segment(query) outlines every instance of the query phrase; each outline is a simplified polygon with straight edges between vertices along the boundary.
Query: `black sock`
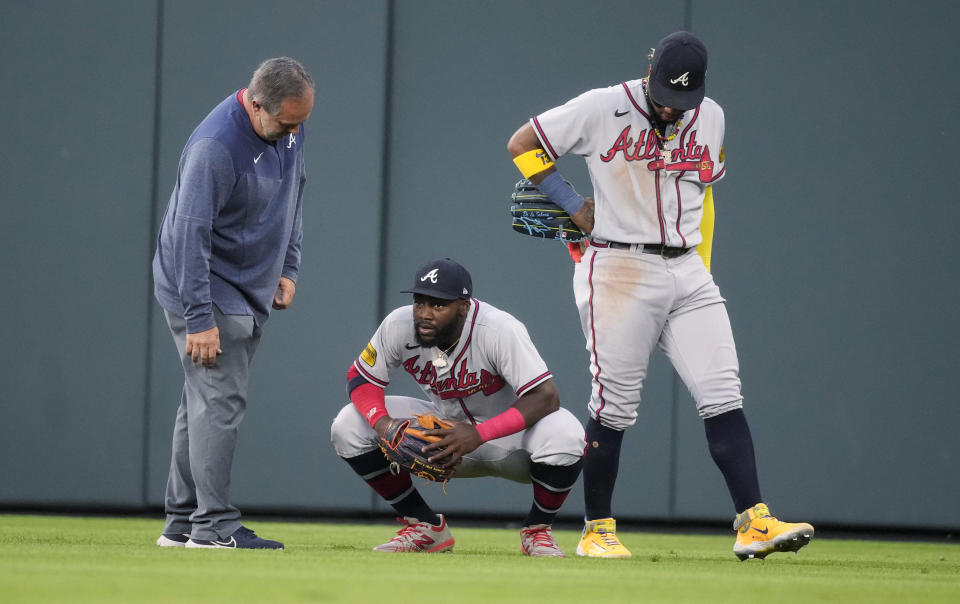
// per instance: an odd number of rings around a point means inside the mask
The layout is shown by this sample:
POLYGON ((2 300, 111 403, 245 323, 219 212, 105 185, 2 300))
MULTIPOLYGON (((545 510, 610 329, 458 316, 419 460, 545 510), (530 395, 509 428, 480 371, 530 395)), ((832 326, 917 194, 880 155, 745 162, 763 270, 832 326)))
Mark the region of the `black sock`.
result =
POLYGON ((586 431, 587 448, 583 461, 584 489, 586 520, 592 520, 611 517, 612 496, 618 472, 619 461, 623 432, 602 426, 595 418, 591 417, 587 422, 586 431))
POLYGON ((749 427, 742 409, 736 409, 708 419, 704 423, 707 441, 711 455, 724 477, 738 514, 762 501, 757 474, 753 442, 749 427))
POLYGON ((428 522, 436 526, 441 525, 441 519, 432 510, 413 485, 409 472, 403 471, 396 475, 392 474, 389 469, 389 463, 379 449, 351 458, 343 458, 357 474, 403 517, 412 517, 424 522, 428 522))
POLYGON ((575 463, 567 466, 554 466, 538 463, 531 463, 530 475, 533 486, 534 500, 523 526, 530 526, 542 524, 552 525, 554 519, 580 474, 582 465, 582 458, 575 463))

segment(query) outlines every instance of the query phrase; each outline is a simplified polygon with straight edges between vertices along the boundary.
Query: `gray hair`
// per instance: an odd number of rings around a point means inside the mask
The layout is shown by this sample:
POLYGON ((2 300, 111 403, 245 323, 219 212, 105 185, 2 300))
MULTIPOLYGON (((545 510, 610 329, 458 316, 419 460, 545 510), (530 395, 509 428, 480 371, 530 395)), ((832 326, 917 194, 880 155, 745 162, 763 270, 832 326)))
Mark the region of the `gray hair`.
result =
POLYGON ((254 73, 248 87, 248 91, 251 99, 257 101, 270 115, 277 115, 281 111, 283 101, 288 98, 299 98, 303 96, 306 90, 315 88, 313 80, 302 64, 290 57, 270 58, 263 62, 254 73))

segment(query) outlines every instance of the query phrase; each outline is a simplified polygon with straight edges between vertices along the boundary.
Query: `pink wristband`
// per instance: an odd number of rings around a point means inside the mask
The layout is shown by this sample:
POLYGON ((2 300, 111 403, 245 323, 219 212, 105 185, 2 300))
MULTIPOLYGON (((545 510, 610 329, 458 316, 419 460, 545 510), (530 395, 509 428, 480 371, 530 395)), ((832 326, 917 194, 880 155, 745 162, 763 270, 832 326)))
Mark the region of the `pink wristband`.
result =
POLYGON ((477 425, 476 428, 483 442, 499 438, 516 433, 526 428, 525 420, 522 415, 514 406, 504 412, 477 425))

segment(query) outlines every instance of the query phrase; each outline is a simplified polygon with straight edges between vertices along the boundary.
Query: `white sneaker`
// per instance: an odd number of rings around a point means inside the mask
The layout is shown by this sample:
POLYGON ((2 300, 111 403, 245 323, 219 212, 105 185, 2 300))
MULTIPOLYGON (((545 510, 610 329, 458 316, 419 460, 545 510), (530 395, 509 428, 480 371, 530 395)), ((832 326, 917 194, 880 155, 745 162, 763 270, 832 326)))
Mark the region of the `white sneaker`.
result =
POLYGON ((541 524, 521 528, 521 547, 523 554, 535 557, 564 557, 564 553, 559 547, 552 535, 551 525, 541 524))
POLYGON ((412 517, 397 518, 398 522, 406 525, 398 532, 396 537, 385 543, 374 547, 373 551, 394 553, 409 552, 438 553, 452 551, 454 544, 454 539, 449 529, 444 515, 439 515, 441 520, 440 526, 435 526, 427 522, 422 522, 412 517))
POLYGON ((190 534, 168 533, 163 533, 156 541, 156 545, 162 547, 185 547, 187 542, 190 538, 190 534))

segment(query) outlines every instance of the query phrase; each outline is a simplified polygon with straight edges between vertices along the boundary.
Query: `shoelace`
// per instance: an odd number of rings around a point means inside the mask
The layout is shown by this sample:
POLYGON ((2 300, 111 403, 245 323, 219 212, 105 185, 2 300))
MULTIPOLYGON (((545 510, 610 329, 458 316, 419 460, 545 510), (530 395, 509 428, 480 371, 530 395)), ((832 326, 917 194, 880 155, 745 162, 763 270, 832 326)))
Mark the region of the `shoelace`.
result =
POLYGON ((544 528, 526 532, 526 536, 531 539, 529 547, 531 549, 538 546, 542 546, 550 548, 556 547, 549 528, 545 527, 544 528))
POLYGON ((402 541, 411 542, 413 538, 413 534, 418 532, 414 524, 405 522, 406 526, 399 531, 397 535, 393 540, 398 541, 402 541))
POLYGON ((597 533, 606 545, 613 547, 619 545, 619 541, 618 541, 614 532, 602 531, 597 533))
POLYGON ((757 518, 760 519, 768 519, 771 523, 776 524, 780 524, 784 523, 777 518, 769 514, 757 518))
POLYGON ((406 524, 391 541, 395 541, 410 545, 418 546, 416 541, 417 537, 425 534, 418 526, 424 523, 411 523, 402 517, 397 519, 404 524, 406 524))

